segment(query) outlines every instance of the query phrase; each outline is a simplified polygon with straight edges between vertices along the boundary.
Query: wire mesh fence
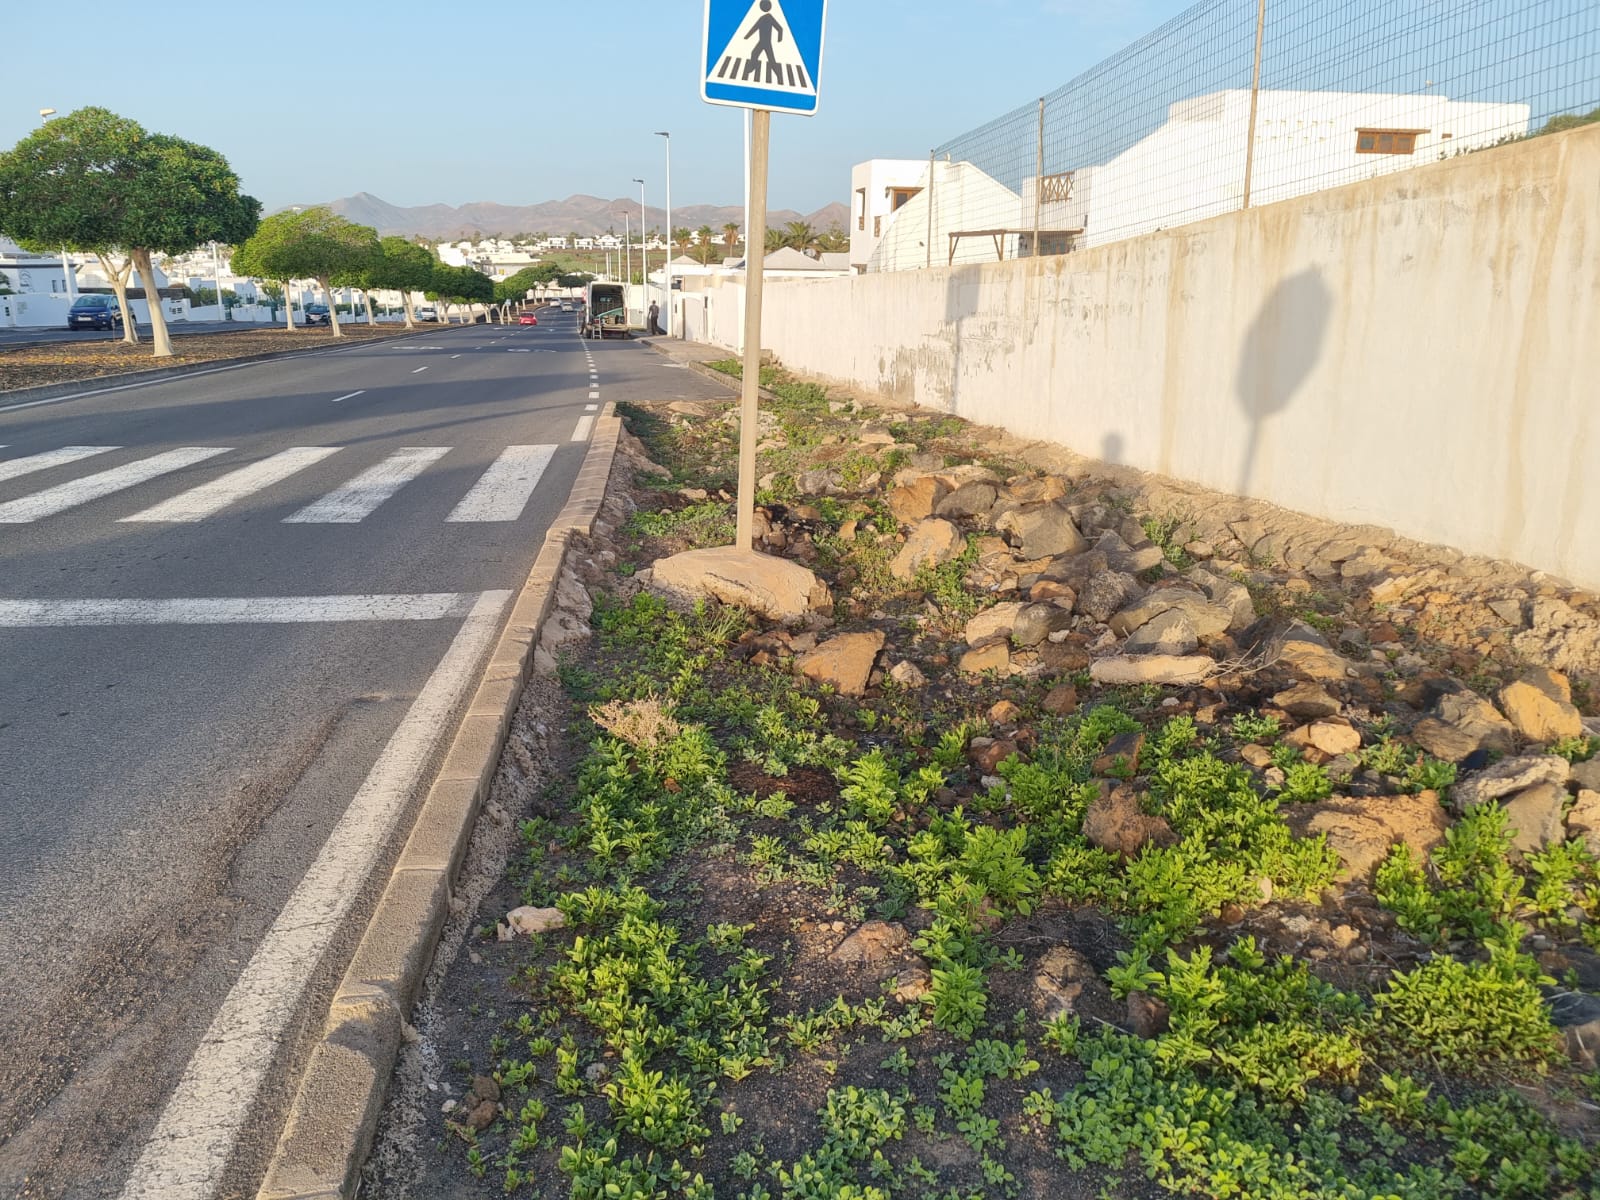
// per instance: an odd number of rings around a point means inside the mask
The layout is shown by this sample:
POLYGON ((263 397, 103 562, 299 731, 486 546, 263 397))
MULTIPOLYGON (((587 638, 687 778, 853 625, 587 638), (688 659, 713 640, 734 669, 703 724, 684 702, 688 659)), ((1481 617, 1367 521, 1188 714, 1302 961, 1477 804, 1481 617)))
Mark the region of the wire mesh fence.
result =
POLYGON ((939 146, 875 249, 870 269, 883 270, 1059 254, 1344 184, 1600 119, 1600 4, 1595 0, 1203 0, 1158 29, 1062 87, 939 146))

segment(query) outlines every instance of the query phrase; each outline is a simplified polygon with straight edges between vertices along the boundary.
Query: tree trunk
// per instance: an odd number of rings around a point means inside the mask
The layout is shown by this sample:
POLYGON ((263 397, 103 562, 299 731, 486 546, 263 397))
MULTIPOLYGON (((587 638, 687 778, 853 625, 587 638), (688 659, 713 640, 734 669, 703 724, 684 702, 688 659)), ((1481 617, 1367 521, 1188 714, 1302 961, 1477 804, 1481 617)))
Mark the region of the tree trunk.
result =
POLYGON ((375 325, 375 317, 372 303, 370 290, 364 288, 362 292, 367 319, 367 325, 375 325))
POLYGON ((331 286, 326 278, 318 278, 317 281, 323 290, 328 304, 330 329, 333 337, 338 338, 343 336, 339 323, 335 299, 331 290, 331 286))
POLYGON ((139 340, 136 328, 136 322, 127 297, 127 285, 132 266, 131 258, 124 261, 120 268, 114 268, 107 254, 96 251, 96 256, 113 288, 123 320, 123 342, 137 345, 139 340))
POLYGON ((152 326, 153 357, 171 357, 173 353, 170 336, 162 310, 149 250, 139 249, 130 251, 132 262, 139 275, 145 293, 152 326))
POLYGON ((282 284, 284 302, 286 314, 286 330, 291 333, 294 329, 293 322, 293 307, 291 293, 291 282, 283 279, 282 284))

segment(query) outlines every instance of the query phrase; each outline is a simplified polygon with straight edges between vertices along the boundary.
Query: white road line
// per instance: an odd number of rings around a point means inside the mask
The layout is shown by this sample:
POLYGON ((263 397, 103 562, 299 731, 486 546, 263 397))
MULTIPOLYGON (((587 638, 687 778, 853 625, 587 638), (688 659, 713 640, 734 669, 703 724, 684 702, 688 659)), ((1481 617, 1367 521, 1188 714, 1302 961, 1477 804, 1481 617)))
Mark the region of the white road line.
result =
POLYGON ((497 630, 510 591, 483 592, 317 856, 240 975, 202 1039, 122 1191, 121 1200, 212 1200, 303 992, 394 832, 395 826, 477 672, 479 662, 497 630))
POLYGON ((227 452, 230 447, 182 447, 76 480, 0 505, 0 523, 27 523, 89 502, 227 452))
POLYGON ((412 373, 420 373, 427 370, 428 366, 425 365, 417 368, 412 371, 412 373))
POLYGON ((430 621, 467 615, 478 601, 478 593, 427 593, 225 598, 36 600, 0 600, 0 628, 87 626, 336 623, 372 621, 430 621))
POLYGON ((588 393, 588 399, 593 400, 597 400, 599 397, 599 393, 596 389, 588 393))
POLYGON ((461 354, 456 354, 450 356, 452 360, 461 358, 461 354))
POLYGON ((295 447, 231 472, 138 513, 122 518, 122 522, 195 522, 209 517, 249 495, 280 481, 338 452, 339 447, 295 447))
POLYGON ((408 482, 449 451, 449 447, 406 447, 353 478, 344 485, 285 519, 285 523, 356 523, 361 521, 408 482))
POLYGON ((358 396, 365 393, 365 389, 361 389, 336 398, 330 402, 337 403, 358 396))
POLYGON ((575 442, 587 441, 590 437, 596 420, 594 415, 587 415, 580 418, 570 441, 575 442))
POLYGON ((556 450, 555 445, 524 445, 507 447, 448 516, 446 522, 472 522, 513 521, 519 518, 556 450))
POLYGON ((0 481, 8 480, 41 470, 73 462, 118 448, 111 446, 69 446, 0 463, 0 481))
POLYGON ((586 412, 592 412, 597 411, 599 405, 595 404, 588 404, 584 407, 586 412))

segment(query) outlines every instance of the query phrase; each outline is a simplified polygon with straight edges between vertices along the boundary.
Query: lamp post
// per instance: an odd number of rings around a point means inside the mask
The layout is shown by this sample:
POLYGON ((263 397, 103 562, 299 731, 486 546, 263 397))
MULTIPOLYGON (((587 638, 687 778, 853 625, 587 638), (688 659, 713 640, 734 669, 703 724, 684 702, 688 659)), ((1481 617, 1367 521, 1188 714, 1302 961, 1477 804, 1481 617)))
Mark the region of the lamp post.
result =
POLYGON ((667 317, 667 337, 673 336, 673 307, 671 293, 672 239, 672 216, 670 190, 671 184, 670 145, 670 131, 656 131, 655 135, 663 137, 666 147, 666 192, 665 196, 667 253, 663 271, 663 296, 662 305, 667 317))
POLYGON ((632 181, 640 185, 641 211, 641 309, 647 311, 648 307, 647 303, 649 286, 648 280, 646 219, 645 210, 645 183, 643 179, 636 178, 632 181))
MULTIPOLYGON (((73 298, 76 293, 74 276, 68 261, 67 249, 63 246, 60 251, 66 293, 69 299, 73 298)), ((54 108, 47 107, 38 109, 42 124, 47 123, 49 118, 58 112, 54 108)))

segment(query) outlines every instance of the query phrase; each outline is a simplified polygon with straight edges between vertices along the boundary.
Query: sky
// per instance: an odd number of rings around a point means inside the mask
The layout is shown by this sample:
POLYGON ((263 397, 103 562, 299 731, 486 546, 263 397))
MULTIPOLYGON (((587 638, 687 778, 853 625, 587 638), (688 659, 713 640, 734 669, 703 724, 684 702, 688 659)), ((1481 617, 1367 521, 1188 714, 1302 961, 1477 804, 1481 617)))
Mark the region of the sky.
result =
MULTIPOLYGON (((742 114, 699 99, 702 0, 486 3, 271 0, 258 4, 142 0, 80 7, 64 4, 7 5, 0 26, 7 62, 0 102, 0 149, 36 128, 39 109, 102 105, 155 130, 210 145, 228 157, 246 190, 272 209, 368 192, 398 206, 489 201, 520 206, 580 194, 637 200, 640 176, 652 207, 663 201, 663 128, 672 134, 672 197, 674 204, 742 204, 742 114)), ((835 0, 830 4, 817 115, 773 117, 770 206, 808 212, 848 198, 850 166, 873 157, 925 158, 933 147, 1059 86, 1189 6, 1187 0, 835 0)))

